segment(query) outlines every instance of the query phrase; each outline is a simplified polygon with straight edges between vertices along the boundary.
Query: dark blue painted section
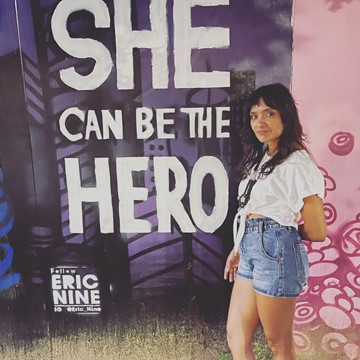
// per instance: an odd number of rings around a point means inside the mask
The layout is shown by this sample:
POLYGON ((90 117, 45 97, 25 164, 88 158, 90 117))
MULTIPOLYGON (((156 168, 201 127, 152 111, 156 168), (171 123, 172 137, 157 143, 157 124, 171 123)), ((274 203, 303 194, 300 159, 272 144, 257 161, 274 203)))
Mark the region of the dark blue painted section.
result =
POLYGON ((19 273, 12 273, 10 272, 12 264, 13 258, 13 248, 7 243, 0 243, 0 248, 4 254, 4 259, 0 261, 0 291, 6 290, 10 287, 15 285, 20 281, 21 277, 19 273))
POLYGON ((19 273, 11 273, 11 268, 13 260, 13 249, 9 243, 1 242, 1 238, 3 238, 9 233, 13 226, 14 220, 14 216, 8 199, 5 191, 3 187, 3 173, 0 167, 0 255, 1 253, 0 262, 0 291, 4 290, 16 284, 20 281, 21 277, 19 273))

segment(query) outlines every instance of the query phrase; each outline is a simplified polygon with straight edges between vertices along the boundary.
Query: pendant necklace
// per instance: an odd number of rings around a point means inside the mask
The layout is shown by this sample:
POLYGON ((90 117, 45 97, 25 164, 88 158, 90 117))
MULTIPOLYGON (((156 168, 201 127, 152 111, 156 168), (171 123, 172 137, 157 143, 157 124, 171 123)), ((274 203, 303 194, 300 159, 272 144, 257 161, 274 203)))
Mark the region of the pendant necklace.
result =
POLYGON ((245 207, 249 201, 250 199, 250 195, 253 188, 258 179, 258 175, 261 169, 260 165, 263 161, 265 157, 266 153, 264 155, 252 171, 249 180, 243 193, 239 198, 239 209, 241 209, 245 207))

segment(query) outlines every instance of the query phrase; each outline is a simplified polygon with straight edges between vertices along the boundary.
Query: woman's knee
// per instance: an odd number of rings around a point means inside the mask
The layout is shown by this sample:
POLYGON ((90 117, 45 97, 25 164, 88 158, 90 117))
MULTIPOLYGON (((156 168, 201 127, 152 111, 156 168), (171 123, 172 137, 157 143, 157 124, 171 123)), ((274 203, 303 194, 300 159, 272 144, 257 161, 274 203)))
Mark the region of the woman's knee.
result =
POLYGON ((281 354, 291 354, 293 351, 293 342, 292 335, 290 334, 284 334, 281 336, 275 336, 277 337, 266 335, 266 338, 268 346, 274 355, 275 356, 281 354))
POLYGON ((236 341, 236 335, 237 331, 236 330, 236 326, 232 320, 230 319, 228 319, 226 326, 227 342, 230 348, 232 348, 234 342, 235 343, 236 341))
POLYGON ((277 353, 281 352, 280 345, 281 343, 279 341, 272 338, 266 338, 268 346, 274 355, 279 354, 277 353))
POLYGON ((229 319, 226 326, 227 338, 227 342, 230 348, 230 349, 237 348, 247 349, 247 348, 251 347, 252 342, 253 332, 252 333, 249 327, 248 329, 244 331, 243 327, 241 325, 238 321, 234 321, 233 319, 229 319))

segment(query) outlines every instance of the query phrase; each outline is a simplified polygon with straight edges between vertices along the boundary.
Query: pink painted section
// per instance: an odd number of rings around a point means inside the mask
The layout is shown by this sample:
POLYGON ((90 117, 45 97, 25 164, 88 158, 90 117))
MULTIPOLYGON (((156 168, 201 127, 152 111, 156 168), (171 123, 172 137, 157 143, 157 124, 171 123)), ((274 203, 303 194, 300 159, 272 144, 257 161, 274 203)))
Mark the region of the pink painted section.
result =
POLYGON ((326 182, 325 206, 329 232, 326 242, 308 244, 310 267, 309 285, 298 300, 295 324, 298 353, 316 354, 316 358, 327 359, 360 359, 360 152, 360 13, 360 0, 296 0, 294 8, 294 41, 292 91, 299 105, 300 117, 310 141, 310 147, 325 176, 326 182))

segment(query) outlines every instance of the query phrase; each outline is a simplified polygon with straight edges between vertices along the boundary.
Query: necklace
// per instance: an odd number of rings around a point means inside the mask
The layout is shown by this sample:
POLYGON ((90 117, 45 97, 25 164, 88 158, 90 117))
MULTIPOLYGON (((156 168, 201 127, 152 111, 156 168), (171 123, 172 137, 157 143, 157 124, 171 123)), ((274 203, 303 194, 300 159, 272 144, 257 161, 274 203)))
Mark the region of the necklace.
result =
POLYGON ((253 188, 258 179, 258 175, 261 169, 262 162, 263 164, 267 158, 266 153, 264 155, 255 167, 256 168, 253 168, 249 178, 249 180, 243 193, 239 198, 239 209, 241 209, 245 207, 246 206, 250 199, 250 195, 253 188))

